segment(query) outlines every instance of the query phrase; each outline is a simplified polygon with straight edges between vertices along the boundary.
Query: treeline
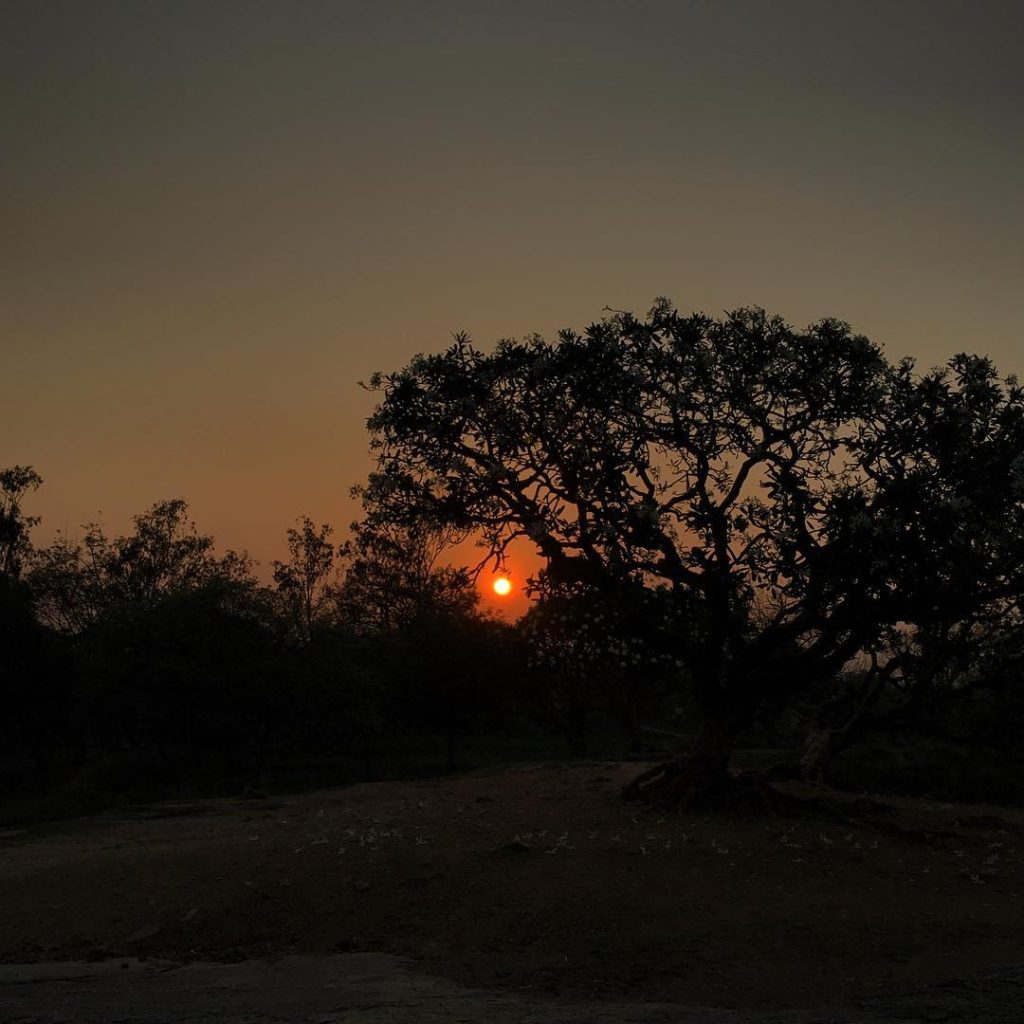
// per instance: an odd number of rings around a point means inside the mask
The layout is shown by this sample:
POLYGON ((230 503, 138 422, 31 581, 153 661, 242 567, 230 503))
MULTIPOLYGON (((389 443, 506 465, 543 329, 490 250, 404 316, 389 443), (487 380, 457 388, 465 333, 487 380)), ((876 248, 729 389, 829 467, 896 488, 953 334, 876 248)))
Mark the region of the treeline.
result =
MULTIPOLYGON (((700 619, 685 615, 664 589, 637 587, 613 593, 541 575, 539 596, 521 621, 512 625, 484 612, 468 570, 447 564, 446 552, 459 537, 451 532, 366 519, 339 545, 330 526, 301 518, 287 533, 287 558, 272 564, 272 583, 261 583, 247 554, 219 549, 191 520, 184 500, 162 501, 135 517, 130 533, 112 538, 96 523, 37 548, 24 501, 42 482, 30 467, 0 471, 0 820, 39 813, 71 813, 121 800, 287 786, 302 787, 445 770, 505 758, 666 753, 682 744, 699 727, 692 682, 679 656, 680 644, 699 639, 700 619)), ((851 665, 837 676, 766 704, 744 737, 748 746, 787 748, 787 770, 859 789, 895 788, 953 798, 1024 798, 1020 737, 1024 722, 1024 636, 1013 618, 942 633, 932 648, 893 632, 886 661, 851 665)))
POLYGON ((515 626, 484 612, 468 570, 446 564, 445 553, 457 537, 444 530, 354 525, 350 540, 337 544, 331 526, 302 518, 287 533, 287 558, 272 564, 272 584, 263 585, 246 553, 218 552, 213 538, 198 531, 183 500, 161 501, 134 518, 130 533, 112 537, 97 523, 83 526, 80 538, 60 535, 47 547, 32 545, 33 518, 24 513, 25 498, 42 483, 32 468, 16 467, 0 472, 0 690, 4 711, 0 724, 0 793, 7 802, 64 790, 86 807, 113 798, 255 788, 268 784, 315 784, 450 769, 502 744, 512 752, 585 752, 589 726, 620 721, 634 731, 641 699, 621 682, 637 666, 630 660, 559 672, 553 648, 537 644, 538 624, 559 611, 555 605, 515 626))

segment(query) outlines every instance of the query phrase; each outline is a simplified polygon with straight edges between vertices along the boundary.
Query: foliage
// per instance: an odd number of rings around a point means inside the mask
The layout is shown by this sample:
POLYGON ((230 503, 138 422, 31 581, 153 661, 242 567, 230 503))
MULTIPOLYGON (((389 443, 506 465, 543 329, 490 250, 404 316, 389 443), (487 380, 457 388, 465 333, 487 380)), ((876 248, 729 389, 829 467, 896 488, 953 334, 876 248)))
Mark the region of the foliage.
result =
MULTIPOLYGON (((498 710, 514 670, 503 653, 503 627, 480 616, 469 574, 438 563, 450 536, 417 531, 356 532, 345 586, 330 579, 335 560, 331 526, 301 518, 289 533, 289 560, 274 564, 275 588, 259 586, 244 555, 216 555, 213 539, 198 531, 182 501, 164 501, 136 517, 130 535, 111 538, 97 525, 86 526, 84 540, 74 543, 63 537, 37 553, 22 543, 27 572, 22 580, 0 576, 0 694, 6 713, 0 723, 0 799, 21 796, 24 790, 87 786, 84 807, 98 807, 118 796, 133 798, 258 782, 267 770, 307 772, 325 781, 370 777, 375 762, 404 763, 413 751, 433 751, 444 740, 447 764, 455 764, 455 741, 477 729, 508 726, 498 710), (347 606, 355 613, 351 622, 338 617, 347 606)), ((9 520, 29 528, 16 499, 8 506, 9 520)))
POLYGON ((20 577, 23 563, 31 552, 30 531, 39 521, 38 517, 25 516, 21 507, 22 501, 28 492, 38 489, 42 482, 41 477, 30 467, 17 465, 0 471, 0 577, 10 581, 17 581, 20 577))
POLYGON ((273 578, 287 614, 300 641, 309 643, 315 625, 324 619, 330 602, 330 579, 335 561, 335 549, 331 539, 334 529, 326 523, 317 528, 307 516, 297 520, 297 528, 290 528, 287 533, 289 562, 274 561, 273 566, 273 578))
POLYGON ((425 518, 461 530, 478 529, 495 558, 517 537, 529 537, 546 560, 549 578, 606 590, 627 585, 664 586, 693 628, 681 635, 675 652, 691 671, 707 726, 697 752, 719 781, 731 747, 766 695, 797 690, 834 674, 857 655, 886 652, 893 629, 919 635, 990 613, 1019 593, 1024 565, 1024 397, 1015 379, 1001 379, 988 360, 962 354, 940 369, 919 375, 909 359, 893 366, 877 346, 835 319, 799 331, 758 309, 741 309, 718 321, 700 314, 683 316, 661 299, 644 319, 617 312, 581 333, 565 330, 555 343, 502 341, 487 355, 462 335, 442 354, 416 357, 405 369, 370 380, 381 400, 369 423, 379 464, 366 490, 382 518, 399 524, 425 518))
POLYGON ((363 635, 397 635, 439 615, 471 616, 479 601, 469 570, 439 563, 442 554, 462 538, 458 532, 422 522, 390 523, 378 517, 368 504, 366 518, 352 525, 352 539, 341 548, 345 569, 343 581, 335 594, 337 618, 350 628, 363 635))
POLYGON ((91 713, 86 723, 92 742, 109 749, 128 746, 157 752, 164 761, 190 771, 201 771, 203 760, 238 757, 251 768, 259 764, 276 716, 286 710, 271 692, 271 682, 280 671, 273 634, 266 627, 263 593, 245 582, 213 578, 195 587, 166 592, 141 606, 116 605, 92 625, 81 645, 82 667, 91 713))
POLYGON ((218 555, 181 500, 161 501, 136 518, 128 535, 110 538, 98 524, 34 551, 22 499, 41 482, 28 466, 0 472, 0 694, 7 712, 0 729, 0 779, 115 764, 126 778, 257 777, 267 764, 336 759, 395 757, 443 738, 451 767, 457 739, 528 728, 528 718, 554 724, 580 749, 594 711, 631 725, 672 702, 697 708, 702 723, 692 758, 641 775, 632 790, 664 788, 674 801, 724 792, 729 752, 758 715, 818 711, 804 763, 846 747, 849 756, 900 730, 1017 765, 1024 568, 1024 394, 1014 378, 1001 378, 987 359, 963 355, 928 373, 886 361, 878 347, 832 319, 799 331, 757 309, 724 317, 682 316, 661 300, 644 320, 617 312, 581 333, 503 342, 486 354, 460 335, 448 350, 371 381, 381 400, 370 422, 378 466, 361 495, 365 511, 349 542, 335 549, 331 527, 302 517, 288 533, 289 558, 274 564, 274 590, 259 586, 245 554, 218 555), (481 614, 473 570, 445 564, 451 548, 475 534, 499 563, 512 540, 530 538, 546 562, 532 586, 537 602, 517 630, 481 614), (532 647, 533 667, 523 668, 523 638, 532 647))
POLYGON ((110 540, 98 524, 86 524, 84 539, 78 544, 61 535, 52 545, 35 553, 29 580, 42 618, 55 629, 75 633, 85 629, 113 607, 145 607, 170 594, 198 589, 215 581, 244 583, 252 579, 249 556, 231 551, 219 557, 213 553, 214 538, 199 534, 189 517, 187 503, 180 499, 160 501, 134 518, 134 532, 110 540))
POLYGON ((395 701, 386 716, 400 728, 442 735, 446 744, 446 763, 454 765, 454 740, 480 723, 497 705, 501 689, 508 687, 498 656, 503 645, 503 626, 481 614, 472 571, 442 562, 443 555, 465 537, 458 531, 421 520, 398 524, 379 517, 370 499, 364 500, 364 519, 351 525, 352 539, 340 549, 345 567, 342 582, 334 593, 336 622, 358 636, 375 640, 388 665, 393 684, 390 692, 395 701))

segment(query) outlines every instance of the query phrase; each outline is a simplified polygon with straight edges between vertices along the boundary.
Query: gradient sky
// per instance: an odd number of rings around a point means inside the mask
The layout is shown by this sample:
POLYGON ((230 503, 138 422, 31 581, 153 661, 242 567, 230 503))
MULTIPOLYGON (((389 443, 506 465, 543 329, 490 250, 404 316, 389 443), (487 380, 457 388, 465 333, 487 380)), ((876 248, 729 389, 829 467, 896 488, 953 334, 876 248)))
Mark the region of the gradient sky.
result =
POLYGON ((365 420, 373 405, 356 381, 448 344, 451 331, 467 329, 479 343, 592 322, 606 305, 643 311, 662 293, 688 312, 759 304, 801 326, 825 314, 843 318, 887 348, 933 366, 960 349, 988 353, 1005 371, 1024 372, 1024 5, 1014 2, 763 0, 646 2, 193 2, 0 0, 0 465, 31 463, 47 481, 29 508, 45 517, 36 540, 98 517, 115 533, 158 498, 184 496, 202 530, 265 561, 281 554, 285 528, 301 513, 345 527, 355 510, 346 493, 369 469, 365 420))

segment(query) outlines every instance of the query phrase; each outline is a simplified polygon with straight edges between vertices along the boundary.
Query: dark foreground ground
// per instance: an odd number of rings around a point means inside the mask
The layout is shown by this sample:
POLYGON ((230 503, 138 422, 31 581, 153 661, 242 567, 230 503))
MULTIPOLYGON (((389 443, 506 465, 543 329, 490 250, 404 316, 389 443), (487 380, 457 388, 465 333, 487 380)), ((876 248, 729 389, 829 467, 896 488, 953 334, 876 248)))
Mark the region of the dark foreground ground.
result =
POLYGON ((669 816, 621 804, 617 788, 643 765, 547 765, 437 781, 378 783, 282 799, 161 805, 127 814, 32 827, 0 837, 0 1020, 73 1021, 136 1020, 413 1021, 1024 1021, 1023 813, 1004 809, 799 791, 821 802, 801 815, 669 816))
POLYGON ((1006 971, 947 986, 875 1000, 830 1012, 733 1010, 662 1003, 636 1003, 614 998, 566 1001, 527 993, 467 988, 445 978, 423 974, 413 963, 384 954, 361 953, 316 957, 289 956, 275 961, 247 961, 231 964, 176 964, 164 961, 124 959, 92 963, 70 962, 0 967, 0 1019, 6 1024, 95 1024, 108 1021, 123 1024, 216 1021, 225 1024, 451 1024, 752 1024, 905 1024, 909 1021, 940 1021, 979 1024, 1017 1024, 1021 1019, 1024 971, 1006 971))

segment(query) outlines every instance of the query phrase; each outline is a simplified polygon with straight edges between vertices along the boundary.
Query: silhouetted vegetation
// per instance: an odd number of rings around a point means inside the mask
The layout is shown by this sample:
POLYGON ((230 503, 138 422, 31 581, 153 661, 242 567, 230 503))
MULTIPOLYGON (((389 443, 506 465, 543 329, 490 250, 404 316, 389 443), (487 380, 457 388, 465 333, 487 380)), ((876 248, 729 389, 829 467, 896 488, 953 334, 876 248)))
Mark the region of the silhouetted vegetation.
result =
POLYGON ((162 501, 135 518, 131 533, 110 538, 98 524, 86 524, 81 541, 61 535, 49 546, 33 550, 28 534, 35 522, 22 513, 23 496, 42 481, 30 470, 18 467, 2 476, 4 557, 0 589, 4 654, 0 674, 4 707, 0 769, 7 815, 86 810, 119 800, 222 791, 257 791, 265 785, 301 786, 457 767, 460 743, 483 745, 508 732, 518 650, 510 626, 482 614, 468 573, 439 563, 446 538, 413 531, 373 535, 356 523, 353 541, 335 548, 331 527, 302 518, 287 534, 288 560, 273 562, 273 585, 261 585, 246 554, 216 554, 213 538, 198 532, 182 500, 162 501))
POLYGON ((1002 379, 986 358, 958 354, 943 368, 919 374, 909 359, 892 365, 872 342, 832 319, 799 331, 759 309, 741 309, 720 320, 680 313, 661 299, 644 319, 616 312, 581 333, 566 329, 555 343, 502 341, 490 354, 477 350, 463 334, 442 354, 417 357, 403 370, 371 379, 381 401, 369 423, 379 464, 366 492, 377 522, 427 521, 480 535, 497 560, 517 537, 530 538, 547 561, 547 585, 579 584, 609 597, 660 586, 673 602, 680 627, 670 636, 653 622, 644 639, 655 650, 667 643, 692 686, 700 730, 689 752, 637 777, 626 795, 672 805, 729 803, 737 794, 728 767, 732 751, 768 703, 791 703, 844 677, 845 719, 835 703, 812 731, 798 770, 815 775, 861 731, 876 709, 891 701, 891 714, 914 716, 935 691, 956 685, 988 630, 1016 630, 1024 560, 1024 394, 1014 378, 1002 379))
POLYGON ((98 523, 36 549, 24 504, 42 481, 28 466, 0 472, 0 778, 7 816, 85 809, 115 800, 317 784, 452 769, 508 752, 672 756, 629 786, 626 794, 673 804, 718 804, 736 796, 728 758, 744 742, 789 751, 774 771, 861 789, 889 788, 956 798, 1021 799, 1024 646, 1020 605, 1024 559, 1024 394, 982 357, 957 356, 944 368, 919 375, 908 360, 892 365, 871 342, 832 320, 799 332, 758 310, 741 310, 722 320, 681 315, 660 301, 644 321, 618 312, 580 334, 564 331, 557 342, 503 342, 486 355, 460 335, 450 349, 371 382, 382 399, 369 423, 380 464, 361 494, 365 514, 339 545, 330 526, 301 517, 287 533, 287 559, 272 563, 272 583, 260 583, 253 561, 198 531, 183 500, 163 500, 135 517, 131 532, 111 538, 98 523), (526 536, 544 556, 529 612, 514 626, 482 612, 471 570, 451 564, 451 548, 475 534, 499 564, 510 541, 526 536))

